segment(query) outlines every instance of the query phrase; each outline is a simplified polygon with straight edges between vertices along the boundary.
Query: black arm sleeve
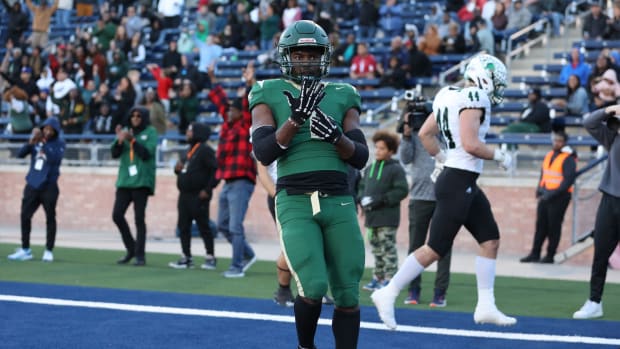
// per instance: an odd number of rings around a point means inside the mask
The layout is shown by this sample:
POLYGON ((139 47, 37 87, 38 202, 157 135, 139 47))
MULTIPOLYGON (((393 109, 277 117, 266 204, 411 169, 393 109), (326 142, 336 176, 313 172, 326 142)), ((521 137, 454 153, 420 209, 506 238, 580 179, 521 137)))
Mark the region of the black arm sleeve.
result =
POLYGON ((253 149, 255 156, 263 165, 267 166, 277 159, 279 157, 284 154, 285 150, 278 145, 276 138, 276 129, 272 126, 262 126, 252 132, 252 139, 253 149))
POLYGON ((365 136, 361 130, 357 129, 354 129, 346 132, 345 133, 346 136, 354 142, 355 148, 353 155, 345 161, 355 168, 360 169, 364 168, 368 160, 369 154, 365 136))
POLYGON ((124 144, 124 143, 119 144, 117 140, 116 141, 115 139, 114 144, 111 149, 111 154, 114 159, 118 158, 121 156, 124 144))
POLYGON ((134 150, 139 157, 143 160, 145 161, 149 159, 151 156, 151 155, 147 149, 141 144, 137 142, 136 142, 133 144, 134 150))

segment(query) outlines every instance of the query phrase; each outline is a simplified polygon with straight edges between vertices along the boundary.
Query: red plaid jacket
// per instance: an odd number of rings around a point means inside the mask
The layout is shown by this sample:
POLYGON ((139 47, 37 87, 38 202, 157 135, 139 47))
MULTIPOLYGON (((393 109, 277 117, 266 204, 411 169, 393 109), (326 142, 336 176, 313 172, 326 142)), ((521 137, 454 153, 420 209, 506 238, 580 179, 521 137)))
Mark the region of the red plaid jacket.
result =
POLYGON ((219 142, 216 154, 218 166, 216 173, 216 178, 222 180, 241 178, 246 178, 254 182, 256 181, 256 166, 254 158, 252 156, 252 147, 250 140, 251 115, 248 109, 248 103, 247 98, 243 98, 243 118, 234 122, 227 122, 228 101, 225 90, 218 83, 209 93, 209 98, 216 106, 220 114, 225 121, 222 125, 219 136, 219 142))

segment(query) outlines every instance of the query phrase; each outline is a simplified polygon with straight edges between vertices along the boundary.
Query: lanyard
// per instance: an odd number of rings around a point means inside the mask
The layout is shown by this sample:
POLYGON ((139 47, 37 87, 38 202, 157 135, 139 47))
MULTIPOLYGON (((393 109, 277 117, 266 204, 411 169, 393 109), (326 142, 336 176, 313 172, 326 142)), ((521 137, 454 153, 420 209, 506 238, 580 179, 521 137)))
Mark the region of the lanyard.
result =
POLYGON ((192 156, 198 148, 200 145, 200 143, 196 143, 188 153, 187 156, 187 160, 189 161, 192 156))
POLYGON ((130 158, 130 162, 133 163, 134 157, 134 150, 133 146, 135 142, 135 138, 130 141, 130 152, 129 154, 130 158))

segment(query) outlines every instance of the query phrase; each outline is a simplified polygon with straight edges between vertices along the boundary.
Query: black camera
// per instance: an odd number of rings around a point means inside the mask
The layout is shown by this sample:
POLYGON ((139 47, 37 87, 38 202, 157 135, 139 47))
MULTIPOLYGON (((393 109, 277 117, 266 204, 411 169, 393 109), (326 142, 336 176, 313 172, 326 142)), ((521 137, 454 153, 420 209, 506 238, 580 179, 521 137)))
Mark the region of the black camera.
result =
POLYGON ((397 129, 399 133, 403 133, 403 127, 405 123, 415 132, 419 131, 425 120, 432 110, 432 103, 423 96, 416 96, 415 91, 411 90, 405 91, 404 99, 407 101, 406 108, 397 129))

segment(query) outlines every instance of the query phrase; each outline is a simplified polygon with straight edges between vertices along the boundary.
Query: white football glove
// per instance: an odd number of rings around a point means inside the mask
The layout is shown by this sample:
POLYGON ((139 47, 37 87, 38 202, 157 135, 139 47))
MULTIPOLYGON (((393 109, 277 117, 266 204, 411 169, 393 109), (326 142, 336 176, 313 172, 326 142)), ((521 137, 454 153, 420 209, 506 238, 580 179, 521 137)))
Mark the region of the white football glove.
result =
POLYGON ((501 168, 507 171, 509 171, 512 167, 512 158, 510 155, 503 151, 498 148, 497 147, 494 151, 494 153, 493 160, 497 161, 500 167, 501 168))

